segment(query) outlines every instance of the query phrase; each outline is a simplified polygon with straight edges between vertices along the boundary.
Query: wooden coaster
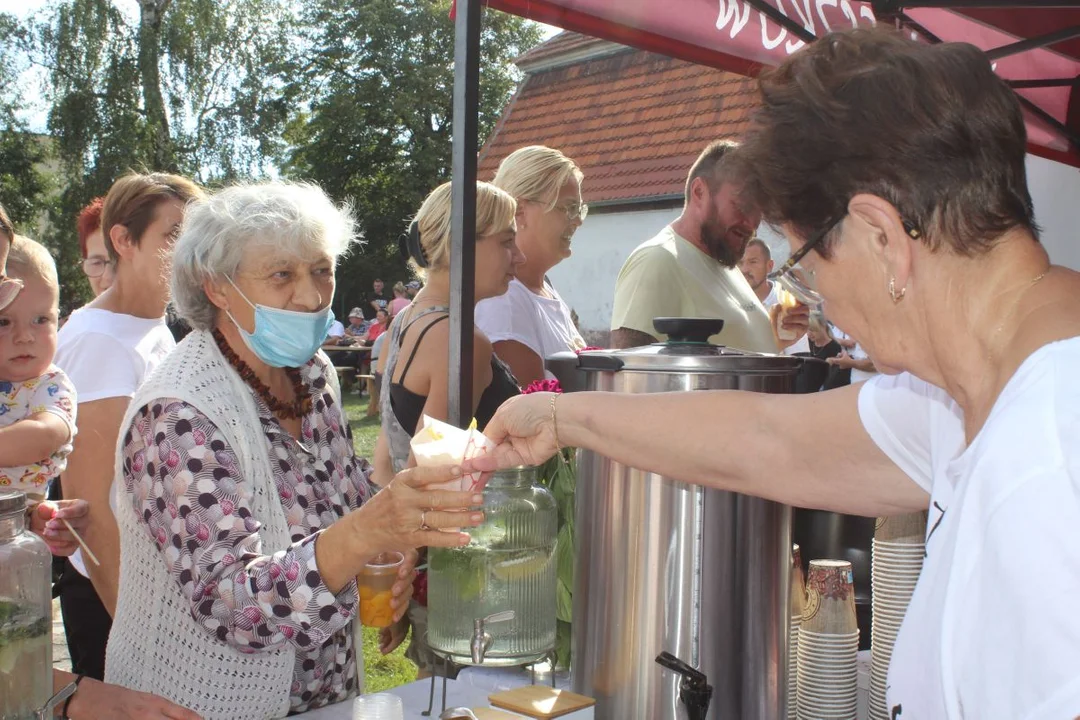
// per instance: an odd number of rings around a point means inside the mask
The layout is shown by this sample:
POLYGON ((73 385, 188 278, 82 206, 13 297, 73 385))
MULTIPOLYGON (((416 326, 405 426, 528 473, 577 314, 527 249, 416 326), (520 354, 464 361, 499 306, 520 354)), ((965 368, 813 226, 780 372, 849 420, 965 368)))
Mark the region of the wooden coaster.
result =
POLYGON ((491 705, 539 720, 546 720, 563 716, 595 705, 595 699, 568 691, 554 689, 546 686, 530 685, 494 694, 488 697, 491 705))
POLYGON ((476 716, 478 720, 521 720, 520 716, 516 715, 496 709, 490 708, 470 708, 476 716))

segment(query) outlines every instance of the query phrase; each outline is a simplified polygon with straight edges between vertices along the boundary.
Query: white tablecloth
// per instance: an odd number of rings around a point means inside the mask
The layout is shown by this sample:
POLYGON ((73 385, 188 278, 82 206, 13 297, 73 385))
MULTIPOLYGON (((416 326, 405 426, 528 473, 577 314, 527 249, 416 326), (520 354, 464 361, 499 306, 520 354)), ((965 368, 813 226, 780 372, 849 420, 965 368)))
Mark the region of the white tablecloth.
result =
MULTIPOLYGON (((457 680, 447 680, 446 707, 490 707, 488 697, 494 693, 530 684, 531 680, 530 673, 520 668, 509 668, 501 669, 468 667, 460 672, 457 680)), ((386 691, 403 699, 405 720, 422 719, 422 712, 428 708, 431 680, 426 678, 386 691)), ((351 720, 352 700, 292 717, 306 720, 351 720)), ((432 718, 437 718, 443 709, 442 702, 442 680, 437 678, 432 718)), ((569 689, 570 678, 567 672, 556 673, 555 686, 560 689, 569 689)), ((536 684, 551 685, 551 676, 546 675, 536 675, 536 684)))
MULTIPOLYGON (((402 698, 404 707, 404 719, 409 720, 423 720, 422 712, 428 708, 430 680, 420 680, 386 691, 402 698)), ((451 680, 447 682, 447 707, 488 707, 488 691, 457 681, 451 680)), ((305 720, 352 720, 352 711, 353 701, 351 700, 301 714, 293 717, 305 720)), ((442 682, 440 678, 436 685, 435 705, 431 718, 437 719, 442 710, 441 701, 442 682)))
MULTIPOLYGON (((530 684, 530 674, 518 668, 499 669, 479 668, 465 668, 459 675, 459 679, 447 681, 446 707, 490 707, 488 696, 496 692, 530 684)), ((422 713, 428 706, 431 680, 419 680, 387 691, 403 699, 405 720, 424 720, 422 713)), ((292 717, 306 720, 352 720, 352 700, 292 717)), ((866 703, 869 672, 869 651, 859 652, 859 705, 857 717, 862 720, 867 718, 866 703)), ((441 703, 442 679, 436 681, 434 709, 431 718, 437 719, 443 708, 441 703)), ((569 677, 567 673, 561 673, 556 675, 556 687, 569 690, 569 677)), ((550 676, 537 676, 537 684, 550 684, 550 676)))

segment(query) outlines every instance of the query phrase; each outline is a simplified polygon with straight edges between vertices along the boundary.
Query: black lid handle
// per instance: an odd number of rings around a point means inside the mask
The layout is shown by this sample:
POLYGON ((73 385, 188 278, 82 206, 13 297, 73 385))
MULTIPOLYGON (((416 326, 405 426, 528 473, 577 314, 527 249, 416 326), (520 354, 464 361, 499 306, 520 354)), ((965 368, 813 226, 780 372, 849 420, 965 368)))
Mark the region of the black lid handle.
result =
POLYGON ((703 344, 707 343, 710 337, 721 332, 724 326, 724 320, 716 318, 682 318, 663 317, 654 319, 653 324, 657 332, 667 336, 670 343, 696 343, 703 344))

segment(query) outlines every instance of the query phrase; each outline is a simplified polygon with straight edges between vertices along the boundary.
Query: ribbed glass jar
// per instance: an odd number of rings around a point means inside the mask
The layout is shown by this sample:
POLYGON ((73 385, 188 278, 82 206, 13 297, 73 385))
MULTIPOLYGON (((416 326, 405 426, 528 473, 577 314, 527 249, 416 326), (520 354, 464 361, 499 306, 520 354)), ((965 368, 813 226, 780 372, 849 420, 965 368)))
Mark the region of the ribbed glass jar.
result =
POLYGON ((483 492, 485 523, 471 531, 472 543, 459 549, 433 548, 429 550, 428 601, 428 645, 458 664, 472 665, 475 620, 513 610, 514 619, 484 624, 484 631, 492 637, 480 664, 487 666, 513 666, 540 659, 554 648, 556 635, 556 563, 557 511, 554 497, 537 483, 537 467, 521 467, 494 473, 483 492))
POLYGON ((0 491, 0 717, 4 720, 33 720, 52 696, 51 593, 51 554, 46 543, 25 528, 25 495, 20 491, 0 491))

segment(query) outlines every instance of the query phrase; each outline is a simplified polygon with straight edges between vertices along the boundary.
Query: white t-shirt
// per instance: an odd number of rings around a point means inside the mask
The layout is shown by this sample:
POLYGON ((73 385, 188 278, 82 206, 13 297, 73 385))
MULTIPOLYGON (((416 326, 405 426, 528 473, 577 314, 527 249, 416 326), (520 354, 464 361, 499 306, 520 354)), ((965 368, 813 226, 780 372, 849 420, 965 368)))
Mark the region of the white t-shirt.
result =
MULTIPOLYGON (((543 359, 557 352, 576 351, 585 347, 585 342, 572 321, 570 309, 550 284, 545 281, 545 289, 552 297, 543 297, 534 293, 515 278, 510 284, 507 292, 500 296, 483 300, 477 304, 474 317, 476 326, 483 331, 492 343, 503 341, 516 341, 526 346, 543 359)), ((550 379, 553 375, 545 370, 546 377, 550 379)))
POLYGON ((1080 542, 1080 354, 1080 337, 1047 345, 1031 355, 1008 382, 977 437, 966 447, 961 409, 942 390, 909 375, 877 376, 864 385, 859 396, 860 417, 870 437, 899 467, 931 495, 925 563, 895 646, 887 683, 887 706, 896 720, 974 719, 981 720, 1058 720, 1080 716, 1080 542))
MULTIPOLYGON (((144 380, 177 344, 164 318, 148 319, 92 308, 82 308, 73 313, 58 334, 58 343, 54 363, 65 372, 76 390, 79 404, 117 397, 132 397, 144 380)), ((80 550, 70 557, 71 564, 83 575, 87 575, 80 550)), ((110 490, 110 505, 113 501, 113 494, 110 490)))
POLYGON ((337 320, 334 320, 327 334, 327 338, 340 338, 345 336, 345 328, 342 322, 337 320))
POLYGON ((375 362, 380 358, 383 346, 389 333, 385 331, 380 334, 372 344, 370 355, 373 368, 374 368, 375 362))
POLYGON ((626 328, 646 333, 663 341, 667 338, 655 330, 652 319, 660 317, 705 318, 724 319, 723 331, 710 338, 710 342, 753 352, 776 353, 777 348, 768 314, 740 270, 726 267, 677 234, 669 224, 656 236, 634 250, 624 264, 617 279, 610 329, 626 328))

